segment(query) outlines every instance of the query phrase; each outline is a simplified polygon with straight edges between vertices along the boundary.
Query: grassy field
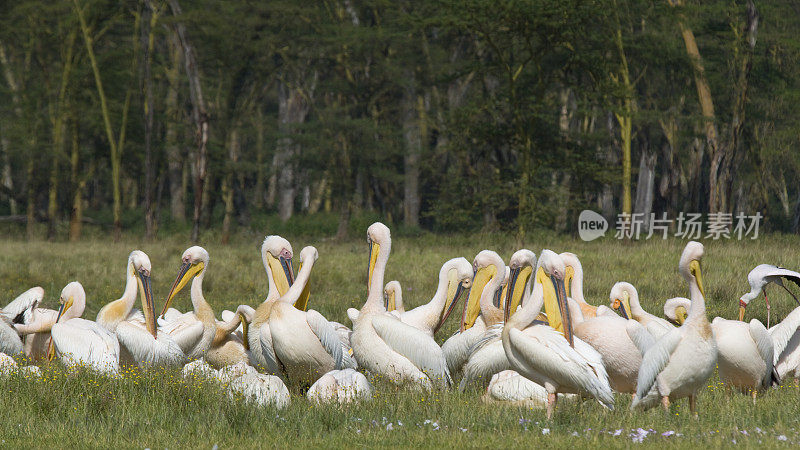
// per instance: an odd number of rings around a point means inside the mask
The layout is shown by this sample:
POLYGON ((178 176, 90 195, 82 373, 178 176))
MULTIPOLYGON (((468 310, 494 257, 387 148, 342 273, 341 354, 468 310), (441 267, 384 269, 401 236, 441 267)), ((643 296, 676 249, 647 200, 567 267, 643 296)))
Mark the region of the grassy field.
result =
MULTIPOLYGON (((800 395, 790 380, 761 396, 755 408, 747 395, 729 395, 714 376, 699 398, 700 420, 690 418, 685 400, 676 404, 668 415, 659 409, 631 414, 629 396, 617 395, 617 409, 608 412, 594 402, 559 406, 553 421, 546 421, 543 411, 483 404, 479 392, 422 394, 379 384, 372 402, 342 407, 314 406, 294 391, 291 406, 284 410, 258 409, 227 398, 222 387, 206 382, 184 382, 175 371, 130 372, 120 380, 107 379, 85 372, 69 373, 58 364, 43 368, 45 377, 35 381, 16 374, 0 381, 0 446, 39 447, 47 446, 185 448, 289 446, 409 446, 484 447, 601 445, 619 447, 641 441, 645 444, 680 447, 739 444, 768 447, 800 444, 800 395)), ((136 247, 148 253, 153 263, 153 287, 158 306, 162 305, 180 263, 180 254, 189 244, 175 237, 147 243, 127 237, 118 243, 99 237, 78 244, 0 240, 0 305, 35 284, 46 288, 44 307, 56 308, 59 291, 68 281, 79 280, 87 288, 88 304, 84 316, 93 319, 102 305, 122 295, 127 254, 136 247)), ((676 266, 685 241, 675 240, 625 243, 608 238, 588 243, 565 236, 539 232, 530 236, 526 246, 538 254, 542 248, 577 253, 584 266, 586 299, 593 304, 608 303, 608 292, 615 281, 629 281, 638 288, 644 308, 659 315, 664 298, 689 295, 676 266)), ((739 296, 748 290, 745 274, 758 263, 767 262, 800 268, 799 239, 793 236, 765 235, 754 241, 707 241, 703 266, 709 316, 736 317, 739 296)), ((439 266, 450 257, 463 256, 471 261, 482 248, 494 249, 507 259, 515 249, 514 240, 502 234, 448 236, 421 235, 395 238, 386 278, 403 282, 407 308, 429 301, 435 289, 439 266)), ((308 237, 287 235, 297 255, 304 245, 315 245, 321 254, 311 279, 311 305, 330 319, 348 324, 345 308, 362 306, 366 295, 367 246, 363 237, 344 242, 321 241, 308 237)), ((262 236, 241 234, 225 247, 210 233, 203 242, 211 256, 204 285, 206 297, 217 311, 244 303, 255 306, 267 295, 266 277, 258 254, 262 236)), ((778 288, 770 288, 774 322, 792 309, 792 299, 778 288)), ((762 297, 752 302, 747 316, 767 320, 762 297)), ((452 319, 436 337, 441 342, 458 326, 452 319)), ((187 288, 173 306, 182 310, 190 308, 187 288)))

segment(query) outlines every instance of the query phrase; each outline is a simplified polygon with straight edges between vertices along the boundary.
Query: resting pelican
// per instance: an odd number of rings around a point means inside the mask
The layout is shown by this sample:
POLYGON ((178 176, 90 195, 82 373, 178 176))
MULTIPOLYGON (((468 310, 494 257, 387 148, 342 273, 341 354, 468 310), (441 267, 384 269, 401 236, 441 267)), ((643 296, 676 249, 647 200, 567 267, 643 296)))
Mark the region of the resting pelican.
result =
POLYGON ((477 255, 473 262, 474 276, 468 297, 463 310, 460 330, 446 340, 442 348, 450 373, 460 372, 471 356, 473 346, 482 340, 488 328, 503 322, 502 309, 495 306, 494 299, 501 290, 502 277, 498 275, 500 270, 505 271, 505 265, 501 257, 495 252, 488 250, 484 250, 477 255))
POLYGON ((185 365, 186 359, 178 344, 164 332, 157 332, 156 325, 155 308, 152 298, 150 275, 151 265, 149 257, 143 251, 135 250, 129 255, 127 266, 127 278, 125 290, 122 297, 105 305, 97 314, 97 324, 116 334, 121 348, 121 362, 126 363, 131 362, 141 366, 150 365, 173 367, 185 365), (143 311, 132 311, 138 291, 141 296, 143 311))
POLYGON ((290 394, 287 388, 281 379, 277 376, 267 375, 255 372, 249 372, 231 381, 228 386, 228 394, 231 399, 242 398, 248 403, 253 403, 260 407, 270 406, 280 409, 287 407, 291 402, 290 394))
POLYGON ((689 285, 691 304, 688 317, 682 326, 663 335, 644 355, 638 378, 637 395, 630 408, 648 408, 657 404, 659 397, 664 408, 668 411, 670 402, 683 397, 688 397, 691 412, 696 416, 696 395, 712 374, 717 361, 717 347, 711 327, 706 317, 705 298, 702 280, 701 261, 704 251, 703 244, 692 240, 686 246, 682 254, 679 265, 680 272, 689 285))
POLYGON ((666 320, 662 318, 649 313, 642 308, 637 290, 632 284, 625 282, 617 282, 612 288, 610 295, 611 307, 614 311, 619 311, 623 318, 628 319, 634 319, 646 328, 655 338, 659 338, 668 332, 676 328, 666 320))
POLYGON ((391 247, 391 239, 389 229, 384 224, 377 222, 368 227, 367 233, 370 250, 368 273, 368 297, 355 321, 351 341, 355 356, 360 366, 365 368, 375 375, 383 376, 387 380, 400 384, 407 382, 417 383, 425 389, 429 390, 434 386, 441 388, 449 387, 451 380, 442 351, 430 335, 401 321, 386 313, 382 299, 382 292, 385 268, 388 261, 391 247))
MULTIPOLYGON (((29 316, 25 323, 18 323, 13 326, 22 337, 25 354, 35 360, 42 360, 47 357, 48 347, 50 339, 50 331, 58 316, 58 311, 50 309, 38 307, 43 295, 43 289, 38 287, 28 291, 33 297, 38 299, 36 302, 37 306, 27 310, 29 316)), ((78 317, 83 313, 82 307, 81 310, 72 312, 78 317)))
POLYGON ((60 300, 61 304, 56 322, 51 329, 50 348, 48 352, 50 360, 57 354, 63 363, 69 366, 85 366, 103 374, 119 375, 120 345, 115 334, 95 322, 77 317, 82 313, 85 306, 86 296, 82 285, 78 282, 71 282, 62 290, 60 300))
MULTIPOLYGON (((267 318, 272 346, 274 350, 275 360, 290 381, 311 384, 326 373, 334 369, 355 368, 355 364, 349 354, 349 348, 345 348, 333 325, 318 312, 314 310, 303 311, 294 307, 294 303, 307 286, 313 266, 318 257, 317 249, 309 245, 300 252, 302 265, 297 278, 285 295, 272 302, 267 318)), ((262 328, 262 341, 265 335, 262 328)))
POLYGON ((438 287, 433 297, 429 303, 417 307, 409 311, 399 313, 400 320, 405 323, 421 330, 433 337, 449 316, 457 303, 464 288, 469 289, 473 273, 472 266, 464 257, 450 259, 443 264, 440 270, 438 287))
POLYGON ((258 368, 264 369, 271 373, 281 373, 282 369, 275 363, 274 352, 270 341, 271 337, 268 327, 267 318, 273 301, 286 294, 294 279, 291 263, 293 255, 290 243, 285 239, 276 235, 266 237, 261 246, 261 257, 267 275, 269 287, 267 297, 258 307, 253 314, 248 335, 249 345, 253 362, 258 368), (262 341, 262 331, 264 336, 262 341))
POLYGON ((40 287, 35 287, 26 291, 17 297, 0 311, 0 352, 9 355, 15 355, 23 351, 23 343, 19 333, 15 326, 19 324, 27 324, 33 320, 34 311, 43 297, 45 291, 40 287))
POLYGON ((558 393, 592 394, 602 405, 613 409, 614 399, 600 354, 583 341, 573 336, 564 283, 566 269, 563 260, 551 250, 542 250, 536 277, 543 282, 535 286, 530 299, 509 319, 502 331, 502 343, 511 367, 525 377, 545 387, 548 394, 547 417, 551 419, 558 393), (563 334, 546 325, 531 326, 544 305, 550 323, 561 323, 563 334))
POLYGON ((576 254, 568 252, 564 252, 559 255, 565 263, 566 268, 565 285, 567 296, 577 302, 582 314, 585 319, 597 316, 597 307, 587 303, 584 297, 583 290, 583 273, 582 266, 576 254))
POLYGON ((317 403, 348 403, 359 400, 363 401, 371 399, 373 392, 372 386, 363 374, 353 369, 346 369, 342 370, 335 370, 327 373, 317 380, 309 389, 307 393, 307 398, 317 403))
POLYGON ((249 325, 255 310, 247 305, 239 305, 235 312, 223 310, 221 314, 223 321, 216 321, 216 332, 210 348, 206 353, 205 358, 214 368, 221 368, 243 362, 250 365, 251 357, 248 337, 249 325))
POLYGON ((402 295, 402 290, 399 281, 393 280, 385 284, 384 292, 385 306, 388 312, 392 312, 395 311, 400 314, 405 312, 402 295))
POLYGON ((771 306, 766 294, 766 288, 768 284, 773 283, 784 288, 793 298, 798 305, 800 305, 800 300, 784 285, 784 280, 792 281, 795 285, 800 286, 800 273, 776 266, 768 264, 760 264, 750 271, 747 277, 751 290, 740 298, 740 321, 743 320, 745 310, 749 303, 759 295, 759 293, 763 293, 767 309, 767 327, 769 327, 771 306))
POLYGON ((677 326, 681 326, 687 317, 691 302, 689 299, 682 297, 676 297, 666 300, 663 307, 664 315, 668 321, 677 326))
POLYGON ((171 337, 179 346, 188 359, 192 360, 204 357, 207 351, 211 346, 216 334, 216 323, 213 310, 204 297, 202 287, 210 257, 207 251, 199 246, 193 246, 184 251, 181 258, 182 263, 177 276, 171 288, 161 314, 162 319, 160 329, 171 337), (168 320, 164 320, 164 315, 175 297, 185 286, 192 279, 191 291, 190 295, 194 311, 175 316, 168 320))

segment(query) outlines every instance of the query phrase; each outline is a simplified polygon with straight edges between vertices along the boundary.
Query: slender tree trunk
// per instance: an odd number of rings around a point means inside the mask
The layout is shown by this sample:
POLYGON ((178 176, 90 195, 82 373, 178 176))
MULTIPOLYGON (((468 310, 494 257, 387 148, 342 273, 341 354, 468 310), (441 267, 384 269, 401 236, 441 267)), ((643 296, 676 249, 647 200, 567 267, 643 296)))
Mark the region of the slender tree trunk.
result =
POLYGON ((264 115, 262 109, 257 107, 255 116, 256 144, 256 181, 253 194, 253 204, 256 209, 260 209, 264 206, 265 194, 265 178, 266 176, 264 156, 265 158, 265 144, 264 115))
MULTIPOLYGON (((27 186, 26 217, 26 232, 28 240, 33 240, 35 233, 35 203, 36 195, 35 197, 34 173, 34 160, 33 155, 29 155, 26 172, 27 186)), ((35 138, 32 138, 32 143, 31 148, 35 148, 35 138)))
POLYGON ((636 188, 636 194, 634 208, 633 212, 642 214, 645 230, 649 227, 650 214, 653 207, 655 183, 655 167, 657 159, 657 155, 648 149, 646 145, 642 149, 640 160, 639 171, 636 188))
POLYGON ((142 52, 141 64, 142 70, 141 76, 142 84, 144 134, 145 166, 144 204, 145 222, 145 236, 149 241, 155 237, 155 218, 153 202, 154 176, 154 166, 152 144, 154 109, 152 69, 152 58, 155 38, 153 30, 157 22, 159 14, 150 0, 145 0, 145 6, 142 10, 141 29, 140 35, 142 52))
MULTIPOLYGON (((6 53, 4 42, 0 41, 0 64, 2 64, 4 76, 11 92, 12 102, 14 105, 14 111, 18 120, 22 120, 22 111, 19 105, 19 89, 6 53)), ((13 192, 13 184, 12 169, 9 156, 10 147, 8 139, 4 134, 0 138, 0 149, 3 153, 2 184, 9 192, 13 192)), ((13 196, 9 196, 9 206, 11 214, 15 215, 17 211, 17 205, 13 196)))
POLYGON ((87 181, 94 172, 95 162, 86 174, 80 175, 80 143, 77 122, 72 125, 72 140, 70 161, 71 177, 71 183, 73 188, 72 197, 72 208, 70 216, 69 233, 69 240, 74 242, 79 240, 82 232, 83 212, 83 195, 87 181))
MULTIPOLYGON (((232 217, 234 210, 234 187, 233 189, 234 180, 233 167, 231 167, 226 173, 222 183, 222 192, 225 210, 224 215, 222 231, 222 244, 229 244, 232 217)), ((240 150, 239 145, 238 125, 233 125, 231 129, 228 141, 228 151, 231 164, 233 166, 238 162, 240 150)))
MULTIPOLYGON (((14 193, 13 184, 12 169, 9 156, 9 140, 3 135, 0 139, 0 149, 3 153, 2 164, 2 186, 10 193, 14 193)), ((11 215, 17 215, 17 204, 15 198, 11 195, 9 195, 9 211, 11 215)))
POLYGON ((166 116, 165 147, 167 160, 170 197, 170 212, 172 219, 181 222, 185 221, 186 215, 185 195, 186 189, 184 178, 184 160, 181 147, 178 141, 178 129, 181 122, 178 101, 179 80, 181 60, 181 49, 177 40, 173 34, 168 40, 171 64, 167 71, 166 116))
POLYGON ((277 190, 279 216, 285 223, 293 214, 296 195, 296 158, 300 150, 299 144, 290 136, 297 132, 296 126, 304 122, 310 107, 305 94, 298 88, 294 88, 281 81, 278 88, 279 112, 279 131, 282 135, 277 142, 273 169, 277 178, 276 184, 277 190))
MULTIPOLYGON (((195 158, 195 168, 196 174, 195 178, 193 224, 191 239, 195 243, 199 240, 200 222, 203 209, 204 190, 207 168, 207 144, 209 136, 209 117, 203 95, 199 70, 193 48, 187 38, 184 25, 180 22, 175 22, 174 27, 184 54, 184 63, 190 87, 190 96, 192 104, 192 115, 195 126, 195 136, 197 147, 195 158)), ((182 12, 177 0, 168 0, 174 16, 179 17, 182 12)))
POLYGON ((411 227, 419 227, 419 212, 420 204, 419 191, 420 161, 422 150, 422 124, 423 118, 420 114, 424 111, 423 98, 417 94, 415 74, 408 70, 404 77, 408 83, 404 90, 402 106, 403 123, 402 127, 405 146, 404 161, 404 197, 403 208, 405 225, 411 227))

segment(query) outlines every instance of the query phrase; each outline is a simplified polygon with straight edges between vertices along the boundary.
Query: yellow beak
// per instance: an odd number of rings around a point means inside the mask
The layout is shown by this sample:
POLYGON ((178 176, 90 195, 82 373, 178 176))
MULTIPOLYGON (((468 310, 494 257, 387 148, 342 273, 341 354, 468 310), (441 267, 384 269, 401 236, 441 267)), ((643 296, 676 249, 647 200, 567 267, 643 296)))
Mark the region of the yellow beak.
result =
POLYGON ((243 345, 246 350, 250 351, 249 340, 249 323, 246 318, 244 314, 238 313, 240 317, 243 330, 243 345))
POLYGON ((744 318, 746 309, 746 305, 742 304, 742 302, 740 302, 739 313, 739 321, 744 321, 744 318))
POLYGON ((485 287, 497 274, 497 270, 494 264, 478 269, 473 278, 463 316, 461 332, 472 327, 480 313, 480 299, 485 287))
MULTIPOLYGON (((298 310, 305 311, 307 310, 309 300, 310 292, 310 282, 307 282, 297 301, 296 301, 294 305, 298 310)), ((298 273, 302 267, 302 263, 301 262, 298 268, 298 273)))
POLYGON ((201 261, 197 263, 185 262, 180 268, 177 276, 171 288, 161 314, 162 317, 168 309, 176 295, 185 287, 189 280, 190 280, 204 269, 204 263, 201 261))
POLYGON ((571 265, 567 265, 564 280, 565 288, 567 297, 571 297, 571 293, 572 281, 574 277, 574 269, 571 265))
POLYGON ((532 274, 533 270, 532 266, 527 266, 519 268, 512 269, 507 286, 510 286, 505 302, 505 321, 517 310, 521 303, 525 290, 525 288, 532 274))
POLYGON ((700 261, 696 260, 690 261, 690 271, 695 277, 697 285, 704 299, 706 299, 706 295, 705 295, 703 286, 701 266, 700 261))
POLYGON ((678 324, 679 325, 683 325, 688 315, 686 308, 682 306, 678 306, 675 311, 676 320, 678 324))
POLYGON ((390 290, 392 291, 385 292, 385 307, 387 311, 393 311, 396 309, 395 292, 394 290, 390 290))
POLYGON ((464 286, 457 278, 457 271, 453 268, 448 275, 449 280, 446 303, 439 321, 436 326, 433 332, 436 333, 447 319, 456 305, 464 290, 464 286))
POLYGON ((283 257, 275 258, 271 253, 267 252, 267 261, 275 283, 279 296, 284 296, 294 281, 294 277, 291 264, 291 258, 285 258, 283 257))
POLYGON ((573 348, 574 346, 574 340, 569 309, 567 303, 567 299, 566 292, 563 280, 546 275, 541 266, 537 272, 537 281, 541 283, 543 287, 545 312, 551 327, 562 333, 573 348))
POLYGON ((155 340, 157 337, 155 307, 152 297, 152 286, 150 276, 142 271, 137 273, 137 280, 141 296, 142 307, 147 329, 153 336, 155 340))
POLYGON ((369 242, 369 251, 368 274, 368 289, 372 284, 373 274, 375 266, 378 256, 380 252, 380 244, 373 242, 369 242))

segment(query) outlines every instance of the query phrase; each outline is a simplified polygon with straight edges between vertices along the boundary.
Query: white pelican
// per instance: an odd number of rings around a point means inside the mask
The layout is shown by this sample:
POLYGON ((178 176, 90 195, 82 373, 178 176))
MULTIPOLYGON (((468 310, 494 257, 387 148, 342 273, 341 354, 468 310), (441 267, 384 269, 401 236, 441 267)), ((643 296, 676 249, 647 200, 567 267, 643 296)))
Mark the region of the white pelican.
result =
POLYGON ((649 313, 642 308, 637 290, 632 284, 625 282, 616 282, 610 293, 611 308, 621 314, 624 319, 634 319, 642 325, 657 339, 675 328, 670 322, 662 318, 649 313))
POLYGON ((155 309, 152 297, 150 276, 151 272, 151 265, 149 257, 143 251, 135 250, 129 255, 127 266, 127 278, 125 290, 122 297, 105 305, 97 314, 97 324, 116 334, 121 350, 121 362, 125 363, 132 362, 141 366, 154 366, 179 367, 185 365, 186 359, 178 344, 164 332, 157 332, 156 325, 155 309), (140 293, 143 311, 132 311, 138 291, 140 293))
POLYGON ((443 264, 440 270, 438 287, 430 302, 405 312, 399 312, 399 317, 402 322, 419 329, 433 337, 449 316, 457 303, 464 289, 469 289, 472 281, 473 271, 472 266, 464 257, 450 259, 443 264))
MULTIPOLYGON (((30 314, 26 323, 18 323, 14 325, 16 330, 22 337, 25 354, 35 360, 42 360, 47 357, 48 347, 50 339, 50 331, 58 316, 58 311, 50 309, 37 307, 43 295, 43 289, 39 287, 27 291, 39 300, 36 302, 37 306, 27 310, 30 314)), ((74 317, 80 317, 83 312, 82 306, 80 310, 73 310, 74 317)))
POLYGON ((564 252, 559 255, 564 262, 566 267, 565 286, 567 296, 577 302, 580 308, 582 316, 586 319, 597 316, 597 307, 587 303, 584 297, 583 290, 583 271, 582 266, 576 254, 568 252, 564 252))
POLYGON ((774 366, 778 376, 782 379, 789 374, 793 375, 795 386, 800 388, 800 329, 800 307, 797 307, 785 317, 783 321, 769 329, 774 347, 774 366))
POLYGON ((445 388, 452 384, 442 351, 431 336, 418 329, 406 324, 386 313, 382 297, 385 270, 389 257, 391 246, 390 230, 383 224, 378 222, 371 225, 367 231, 370 250, 368 273, 368 297, 355 321, 351 341, 353 350, 359 365, 372 373, 395 383, 401 384, 407 382, 418 383, 422 388, 430 390, 434 386, 445 388))
POLYGON ((62 291, 60 299, 61 306, 59 310, 57 319, 51 330, 52 337, 50 342, 49 359, 57 355, 66 366, 85 366, 103 374, 119 375, 120 345, 115 334, 95 322, 80 318, 76 312, 84 309, 86 297, 85 292, 81 284, 77 282, 71 282, 62 291))
POLYGON ((216 332, 210 348, 206 353, 205 358, 214 368, 221 368, 241 362, 249 364, 251 359, 248 335, 249 325, 255 310, 247 305, 239 305, 234 313, 224 309, 221 314, 223 321, 216 321, 216 332))
MULTIPOLYGON (((504 370, 493 375, 486 390, 486 393, 482 397, 483 401, 489 403, 504 403, 534 409, 539 409, 546 408, 548 399, 548 394, 546 389, 542 386, 524 377, 514 370, 504 370)), ((578 396, 574 394, 558 394, 559 400, 564 401, 573 401, 578 399, 578 396)))
POLYGON ((551 419, 558 393, 590 394, 605 406, 613 409, 614 399, 600 354, 583 341, 573 336, 564 283, 566 269, 563 260, 551 250, 543 250, 540 256, 537 271, 537 278, 543 282, 535 286, 530 299, 509 319, 502 331, 502 343, 511 367, 525 377, 543 386, 548 392, 547 417, 551 419), (549 322, 560 324, 564 334, 547 325, 532 325, 544 304, 549 322))
POLYGON ((17 297, 0 311, 0 352, 9 355, 15 355, 22 352, 24 348, 22 340, 18 331, 15 326, 19 324, 27 324, 33 320, 34 311, 43 297, 45 291, 40 287, 35 287, 26 291, 17 297))
POLYGON ((688 397, 691 412, 696 415, 696 394, 704 385, 713 372, 717 361, 717 347, 711 327, 706 316, 704 291, 702 280, 701 261, 704 251, 703 244, 692 240, 686 246, 681 256, 679 267, 681 274, 689 285, 691 304, 688 317, 682 326, 663 335, 644 355, 638 378, 637 395, 630 408, 648 408, 657 404, 659 397, 664 408, 668 410, 670 402, 683 397, 688 397))
MULTIPOLYGON (((301 250, 300 256, 302 264, 297 278, 285 295, 272 302, 267 317, 271 342, 274 350, 276 361, 288 379, 294 382, 311 384, 324 374, 334 369, 355 368, 355 364, 333 325, 318 312, 314 310, 303 311, 296 308, 294 304, 298 297, 306 289, 313 266, 318 257, 318 252, 314 247, 308 246, 301 250)), ((262 347, 265 332, 262 328, 262 347)))
POLYGON ((271 406, 280 409, 287 407, 291 402, 289 391, 281 379, 277 376, 267 375, 255 372, 242 375, 229 383, 228 388, 229 397, 233 399, 243 398, 245 402, 254 404, 261 407, 271 406))
POLYGON ((346 369, 342 370, 335 370, 327 373, 317 380, 309 389, 307 393, 307 398, 317 403, 349 403, 355 401, 362 401, 371 399, 373 392, 372 386, 363 374, 353 369, 346 369))
POLYGON ((687 317, 691 302, 689 299, 682 297, 676 297, 666 300, 663 307, 664 315, 670 323, 681 326, 687 317))
POLYGON ((496 252, 485 250, 477 254, 472 267, 474 274, 468 297, 463 309, 460 329, 444 342, 442 348, 450 373, 459 372, 468 361, 473 350, 473 346, 482 340, 488 328, 503 322, 503 310, 495 305, 494 299, 501 290, 501 285, 504 277, 499 275, 500 270, 505 271, 506 267, 502 259, 496 252))
POLYGON ((184 251, 181 258, 182 263, 163 308, 160 321, 160 330, 169 335, 179 346, 188 359, 193 360, 203 357, 211 346, 216 334, 216 323, 214 313, 209 303, 205 300, 202 289, 202 285, 210 258, 208 252, 200 246, 193 246, 184 251), (168 320, 164 319, 164 315, 175 297, 185 286, 192 279, 190 298, 193 306, 193 311, 177 315, 168 320))
POLYGON ((293 255, 291 244, 285 239, 276 235, 266 236, 261 247, 261 257, 267 275, 269 287, 267 297, 256 309, 253 315, 248 334, 249 345, 254 366, 272 373, 281 373, 282 370, 276 362, 273 349, 270 341, 271 337, 266 321, 273 301, 287 293, 294 280, 291 262, 293 255), (264 337, 262 341, 262 328, 264 337))
POLYGON ((800 273, 780 267, 768 264, 762 264, 757 266, 748 273, 748 280, 751 290, 740 298, 740 320, 743 320, 745 310, 749 303, 761 293, 763 293, 767 309, 767 327, 770 327, 770 315, 771 307, 766 294, 766 288, 768 284, 773 283, 784 288, 793 298, 798 305, 800 305, 800 300, 784 285, 784 280, 792 281, 795 285, 800 286, 800 273))
POLYGON ((396 280, 392 280, 385 284, 384 292, 385 306, 388 312, 396 311, 398 313, 404 313, 405 309, 402 296, 402 291, 400 283, 396 280))

